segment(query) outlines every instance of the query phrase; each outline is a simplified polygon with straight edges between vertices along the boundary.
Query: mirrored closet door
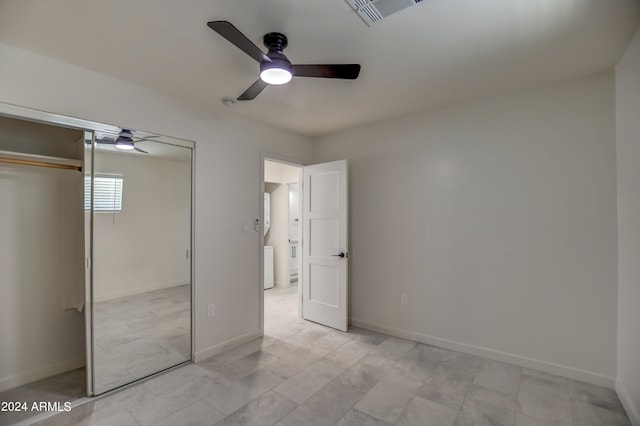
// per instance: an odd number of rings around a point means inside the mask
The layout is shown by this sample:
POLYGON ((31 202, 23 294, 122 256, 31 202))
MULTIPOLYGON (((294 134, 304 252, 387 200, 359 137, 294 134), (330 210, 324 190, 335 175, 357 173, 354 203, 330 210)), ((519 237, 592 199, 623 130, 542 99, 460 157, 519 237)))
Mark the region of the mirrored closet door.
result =
MULTIPOLYGON (((0 300, 6 320, 0 330, 4 342, 0 365, 0 395, 8 401, 26 397, 67 402, 109 391, 192 360, 192 172, 193 142, 0 103, 0 254, 0 300)), ((20 416, 0 416, 0 424, 12 424, 20 416)))
POLYGON ((187 143, 176 145, 159 136, 120 128, 117 133, 96 131, 94 135, 92 171, 85 178, 85 189, 91 184, 91 203, 93 235, 92 244, 93 391, 97 395, 190 360, 191 356, 191 262, 192 150, 187 143))

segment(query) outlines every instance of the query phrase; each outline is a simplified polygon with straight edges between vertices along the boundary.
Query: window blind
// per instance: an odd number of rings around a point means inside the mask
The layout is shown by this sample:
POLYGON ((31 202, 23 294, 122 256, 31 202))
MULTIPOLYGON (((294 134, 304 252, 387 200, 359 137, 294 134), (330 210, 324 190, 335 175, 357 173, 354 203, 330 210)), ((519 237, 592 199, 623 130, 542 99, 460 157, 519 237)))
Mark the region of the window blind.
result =
MULTIPOLYGON (((122 208, 123 176, 99 176, 94 176, 94 212, 120 212, 122 208)), ((91 206, 91 176, 85 176, 84 199, 85 210, 90 210, 91 206)))

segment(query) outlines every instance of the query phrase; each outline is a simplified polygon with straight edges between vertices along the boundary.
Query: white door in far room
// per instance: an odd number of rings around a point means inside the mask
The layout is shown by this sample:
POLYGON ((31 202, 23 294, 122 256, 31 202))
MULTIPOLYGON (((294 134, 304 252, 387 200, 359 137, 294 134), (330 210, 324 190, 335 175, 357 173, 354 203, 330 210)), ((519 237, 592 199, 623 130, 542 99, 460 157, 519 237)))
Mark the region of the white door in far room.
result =
POLYGON ((347 160, 341 160, 332 162, 303 167, 303 271, 302 275, 303 287, 303 318, 343 331, 348 331, 348 227, 347 160))

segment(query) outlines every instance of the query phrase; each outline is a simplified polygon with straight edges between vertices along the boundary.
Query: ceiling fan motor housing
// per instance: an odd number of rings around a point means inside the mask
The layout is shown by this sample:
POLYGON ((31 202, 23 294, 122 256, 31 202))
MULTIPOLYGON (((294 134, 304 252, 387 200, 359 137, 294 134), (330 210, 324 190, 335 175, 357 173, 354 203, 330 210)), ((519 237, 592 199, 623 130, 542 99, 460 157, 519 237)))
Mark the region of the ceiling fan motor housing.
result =
POLYGON ((271 32, 264 35, 263 40, 264 45, 271 51, 272 49, 276 49, 281 52, 288 46, 288 41, 287 36, 283 34, 278 32, 271 32))

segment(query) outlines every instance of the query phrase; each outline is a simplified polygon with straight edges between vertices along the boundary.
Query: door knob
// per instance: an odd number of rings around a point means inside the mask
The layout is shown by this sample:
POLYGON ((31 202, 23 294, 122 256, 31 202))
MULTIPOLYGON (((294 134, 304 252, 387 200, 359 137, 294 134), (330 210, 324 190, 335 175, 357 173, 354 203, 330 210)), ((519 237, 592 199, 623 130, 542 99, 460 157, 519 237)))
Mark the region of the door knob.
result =
POLYGON ((333 255, 331 256, 334 256, 344 258, 346 256, 344 252, 341 252, 341 253, 333 255))

